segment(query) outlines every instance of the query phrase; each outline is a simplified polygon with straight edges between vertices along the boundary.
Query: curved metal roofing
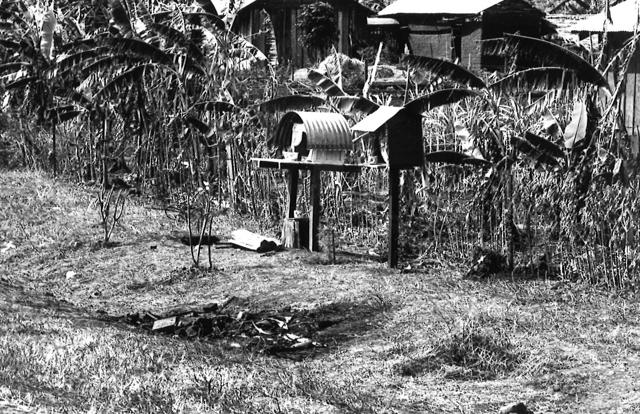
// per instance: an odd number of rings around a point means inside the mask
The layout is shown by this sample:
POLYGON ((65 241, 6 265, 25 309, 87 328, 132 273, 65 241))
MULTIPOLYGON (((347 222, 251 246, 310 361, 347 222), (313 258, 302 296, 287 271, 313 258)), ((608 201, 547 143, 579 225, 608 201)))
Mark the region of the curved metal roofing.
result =
POLYGON ((598 14, 592 16, 569 28, 571 32, 585 32, 600 33, 605 31, 610 32, 628 32, 633 33, 638 25, 640 17, 639 4, 634 0, 628 0, 610 8, 611 20, 607 19, 604 11, 598 14))
POLYGON ((346 120, 341 114, 325 112, 310 112, 294 111, 284 115, 277 127, 274 136, 274 143, 281 148, 285 148, 291 146, 291 140, 293 124, 303 124, 306 132, 307 140, 307 149, 344 150, 349 150, 353 149, 352 133, 346 120))

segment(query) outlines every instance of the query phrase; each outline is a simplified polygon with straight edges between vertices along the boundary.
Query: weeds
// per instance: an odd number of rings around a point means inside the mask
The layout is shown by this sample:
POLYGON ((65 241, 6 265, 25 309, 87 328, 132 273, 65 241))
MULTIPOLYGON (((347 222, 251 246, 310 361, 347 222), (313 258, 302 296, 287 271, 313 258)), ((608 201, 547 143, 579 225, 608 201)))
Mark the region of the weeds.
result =
POLYGON ((428 351, 426 355, 400 364, 397 368, 399 373, 404 376, 416 376, 426 372, 438 371, 443 372, 446 378, 462 380, 482 379, 488 380, 507 375, 514 371, 522 360, 522 356, 513 344, 507 333, 499 328, 483 326, 477 319, 470 318, 463 321, 460 327, 451 331, 428 351))
POLYGON ((102 246, 108 246, 110 241, 111 236, 116 226, 120 221, 125 211, 125 204, 127 199, 126 192, 119 190, 114 197, 115 186, 107 189, 103 187, 97 195, 97 207, 101 220, 101 226, 103 230, 103 235, 102 246))

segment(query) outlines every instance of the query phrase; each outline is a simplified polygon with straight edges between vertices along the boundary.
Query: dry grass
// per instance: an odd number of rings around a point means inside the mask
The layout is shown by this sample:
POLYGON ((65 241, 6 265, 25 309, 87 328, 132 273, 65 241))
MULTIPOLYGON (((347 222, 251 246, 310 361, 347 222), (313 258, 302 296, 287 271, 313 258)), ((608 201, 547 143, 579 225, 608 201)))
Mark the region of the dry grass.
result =
MULTIPOLYGON (((0 180, 0 410, 10 405, 45 412, 233 412, 311 413, 366 412, 495 413, 500 405, 521 400, 536 412, 635 412, 640 410, 640 395, 636 385, 640 379, 640 306, 635 294, 609 294, 584 285, 540 280, 515 281, 497 278, 479 282, 462 280, 463 263, 417 273, 390 271, 375 262, 340 260, 333 266, 304 252, 289 251, 270 256, 229 249, 214 251, 216 271, 181 271, 190 266, 189 248, 174 241, 169 234, 179 228, 159 211, 146 208, 142 200, 131 200, 121 225, 113 232, 114 247, 100 248, 101 231, 93 204, 94 189, 69 186, 36 173, 2 172, 0 180), (236 309, 273 310, 288 306, 342 314, 344 321, 318 333, 317 339, 328 346, 299 360, 284 359, 239 349, 226 341, 191 341, 160 335, 151 335, 105 318, 141 310, 161 310, 180 304, 210 302, 237 295, 236 309)), ((229 221, 220 218, 218 233, 227 234, 229 221)))

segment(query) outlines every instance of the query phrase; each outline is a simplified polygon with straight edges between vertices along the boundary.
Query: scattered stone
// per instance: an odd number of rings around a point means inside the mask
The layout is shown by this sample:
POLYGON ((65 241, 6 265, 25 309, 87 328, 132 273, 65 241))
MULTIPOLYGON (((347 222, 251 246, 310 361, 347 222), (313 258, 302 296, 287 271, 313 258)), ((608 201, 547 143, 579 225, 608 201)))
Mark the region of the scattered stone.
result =
POLYGON ((499 414, 535 414, 531 410, 527 408, 525 404, 521 402, 517 403, 514 403, 503 406, 499 411, 499 414))
POLYGON ((76 272, 72 271, 67 271, 65 277, 66 280, 70 280, 75 278, 77 274, 76 272))

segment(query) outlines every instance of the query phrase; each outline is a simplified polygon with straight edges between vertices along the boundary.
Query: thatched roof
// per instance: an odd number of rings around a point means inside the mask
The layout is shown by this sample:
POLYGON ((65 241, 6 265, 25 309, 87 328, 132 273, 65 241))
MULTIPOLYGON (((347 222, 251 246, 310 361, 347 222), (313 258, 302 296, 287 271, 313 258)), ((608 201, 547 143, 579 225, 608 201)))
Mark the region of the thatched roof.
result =
POLYGON ((608 19, 604 11, 580 22, 571 28, 571 32, 577 33, 582 32, 600 33, 605 31, 610 32, 624 32, 633 33, 638 25, 640 16, 639 5, 635 0, 627 0, 610 8, 610 12, 611 20, 608 19))

